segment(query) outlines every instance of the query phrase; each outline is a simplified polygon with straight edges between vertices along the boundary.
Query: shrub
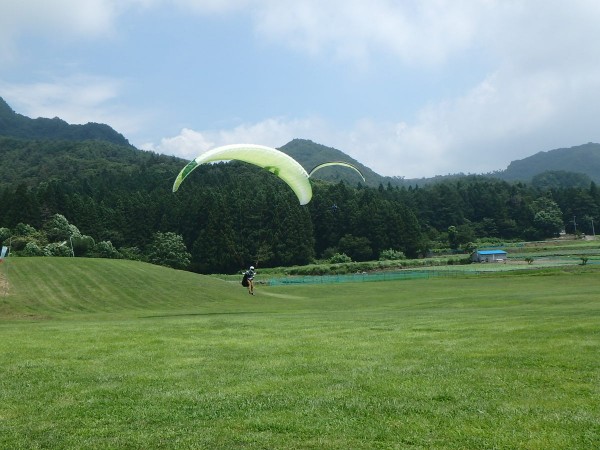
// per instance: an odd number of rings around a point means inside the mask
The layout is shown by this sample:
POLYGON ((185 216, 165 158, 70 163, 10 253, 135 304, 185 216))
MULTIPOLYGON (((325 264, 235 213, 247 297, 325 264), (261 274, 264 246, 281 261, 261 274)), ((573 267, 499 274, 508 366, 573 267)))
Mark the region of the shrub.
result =
POLYGON ((44 249, 40 248, 38 244, 34 242, 28 242, 25 246, 24 250, 22 251, 22 255, 25 256, 44 256, 44 249))
POLYGON ((332 264, 345 263, 353 262, 352 261, 352 259, 344 253, 336 253, 331 258, 330 257, 328 262, 332 264))
POLYGON ((92 237, 85 235, 79 235, 81 236, 76 236, 71 239, 71 242, 73 247, 73 251, 76 256, 83 256, 93 251, 95 245, 95 241, 92 237))
POLYGON ((368 238, 360 236, 354 236, 350 234, 346 234, 339 240, 338 247, 342 253, 350 256, 353 260, 360 261, 366 261, 371 259, 373 252, 370 241, 368 238))
POLYGON ((380 261, 391 260, 402 260, 407 259, 405 255, 402 251, 398 251, 393 249, 389 249, 381 251, 379 259, 380 261))
POLYGON ((38 234, 37 230, 29 224, 19 223, 14 229, 14 235, 19 236, 33 236, 37 234, 38 234))
POLYGON ((313 266, 309 266, 307 270, 302 273, 304 275, 318 276, 327 275, 331 274, 331 271, 329 267, 324 265, 315 265, 313 266))
POLYGON ((13 229, 14 233, 11 240, 11 250, 15 251, 15 252, 23 250, 29 242, 34 242, 39 246, 43 246, 48 242, 46 238, 45 234, 40 232, 33 227, 27 224, 20 223, 13 229))
POLYGON ((11 237, 12 233, 10 229, 5 227, 0 227, 0 241, 3 245, 7 245, 8 241, 11 237))
POLYGON ((177 269, 184 269, 189 266, 191 259, 191 255, 188 251, 181 235, 171 232, 158 232, 154 234, 152 243, 147 248, 148 261, 154 264, 161 265, 177 269))
POLYGON ((65 257, 72 256, 71 247, 64 242, 60 243, 55 242, 48 244, 44 247, 43 252, 45 256, 56 256, 65 257))
POLYGON ((469 254, 473 253, 476 250, 478 246, 474 243, 473 242, 469 242, 465 244, 462 247, 465 252, 469 254))
POLYGON ((14 236, 11 241, 11 252, 16 252, 20 251, 24 249, 28 243, 33 242, 31 243, 36 243, 36 240, 28 236, 14 236))
POLYGON ((119 249, 119 251, 124 259, 139 261, 145 260, 144 259, 143 254, 139 248, 134 246, 135 247, 124 247, 119 249))
POLYGON ((69 224, 68 220, 62 214, 55 214, 44 224, 44 229, 50 241, 63 241, 73 237, 81 236, 80 232, 76 226, 69 224))
POLYGON ((101 241, 95 245, 93 251, 93 255, 101 258, 118 259, 122 256, 120 254, 117 250, 113 245, 111 241, 101 241))

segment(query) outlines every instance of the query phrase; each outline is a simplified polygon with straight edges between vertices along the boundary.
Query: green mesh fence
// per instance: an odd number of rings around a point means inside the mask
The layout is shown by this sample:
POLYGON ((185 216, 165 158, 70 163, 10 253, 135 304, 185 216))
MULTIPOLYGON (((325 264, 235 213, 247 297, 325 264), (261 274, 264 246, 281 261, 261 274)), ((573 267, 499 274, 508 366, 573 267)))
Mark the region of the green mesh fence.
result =
POLYGON ((423 279, 443 277, 463 277, 468 274, 469 275, 477 274, 479 272, 470 271, 467 273, 463 271, 450 271, 446 270, 442 271, 424 271, 383 272, 371 274, 367 273, 339 275, 307 276, 291 276, 283 278, 268 279, 265 283, 271 286, 307 284, 330 284, 341 283, 364 282, 416 279, 423 279))

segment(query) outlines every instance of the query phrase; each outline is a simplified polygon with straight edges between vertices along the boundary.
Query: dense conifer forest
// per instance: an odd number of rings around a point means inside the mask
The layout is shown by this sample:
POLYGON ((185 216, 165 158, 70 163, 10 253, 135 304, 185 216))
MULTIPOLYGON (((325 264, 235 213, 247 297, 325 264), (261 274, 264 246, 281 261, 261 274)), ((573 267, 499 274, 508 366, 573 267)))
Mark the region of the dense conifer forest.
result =
POLYGON ((372 187, 344 182, 313 181, 314 198, 307 206, 300 206, 289 187, 272 174, 244 163, 221 163, 199 167, 175 195, 171 190, 173 180, 186 161, 110 143, 89 141, 37 141, 0 137, 1 170, 0 207, 2 212, 0 223, 5 239, 11 234, 14 252, 23 251, 28 242, 38 240, 40 247, 49 243, 30 230, 44 230, 54 215, 59 214, 96 243, 109 242, 120 255, 144 258, 157 232, 180 235, 190 257, 189 270, 206 273, 232 272, 250 263, 259 262, 263 267, 299 265, 342 253, 357 261, 377 259, 387 250, 401 252, 408 257, 424 256, 434 248, 447 248, 453 251, 465 250, 479 239, 528 240, 557 236, 560 231, 591 233, 593 223, 600 223, 600 194, 594 182, 585 187, 543 187, 479 176, 467 176, 415 187, 384 186, 372 187))
MULTIPOLYGON (((308 169, 325 160, 343 158, 360 166, 368 179, 365 184, 339 171, 323 171, 323 180, 313 179, 313 200, 302 207, 288 186, 270 173, 245 163, 232 162, 199 166, 176 193, 171 192, 175 176, 188 161, 137 149, 107 125, 72 126, 57 119, 53 122, 16 115, 3 101, 0 110, 0 241, 5 246, 9 241, 14 255, 65 253, 59 242, 70 240, 75 256, 125 257, 160 262, 160 254, 179 247, 186 257, 171 265, 203 273, 232 273, 253 262, 265 267, 301 265, 343 254, 355 261, 375 260, 392 254, 416 258, 440 249, 451 252, 466 252, 482 241, 537 240, 569 233, 592 233, 594 224, 600 223, 600 194, 592 176, 556 170, 539 174, 529 182, 502 180, 495 176, 464 175, 430 180, 422 185, 381 177, 338 151, 306 140, 295 140, 282 146, 308 169)), ((587 151, 596 151, 597 144, 586 144, 587 151)))

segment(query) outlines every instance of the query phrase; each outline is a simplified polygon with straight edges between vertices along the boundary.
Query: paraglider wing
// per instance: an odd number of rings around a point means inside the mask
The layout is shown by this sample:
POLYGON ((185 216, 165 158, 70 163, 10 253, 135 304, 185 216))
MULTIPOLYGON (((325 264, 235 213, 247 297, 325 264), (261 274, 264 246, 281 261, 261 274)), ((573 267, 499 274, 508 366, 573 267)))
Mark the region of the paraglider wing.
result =
POLYGON ((366 181, 363 175, 358 168, 357 168, 353 165, 349 163, 341 161, 336 161, 334 162, 328 162, 321 164, 318 165, 311 170, 309 174, 309 178, 311 176, 317 171, 325 167, 338 165, 336 166, 342 166, 350 168, 357 172, 360 176, 364 183, 366 181))
POLYGON ((306 170, 295 160, 288 155, 274 148, 251 144, 234 144, 215 148, 200 155, 184 167, 178 175, 173 186, 173 192, 177 191, 183 180, 199 165, 205 163, 219 161, 236 160, 246 162, 268 170, 286 182, 295 193, 301 205, 307 204, 312 199, 312 191, 306 170))

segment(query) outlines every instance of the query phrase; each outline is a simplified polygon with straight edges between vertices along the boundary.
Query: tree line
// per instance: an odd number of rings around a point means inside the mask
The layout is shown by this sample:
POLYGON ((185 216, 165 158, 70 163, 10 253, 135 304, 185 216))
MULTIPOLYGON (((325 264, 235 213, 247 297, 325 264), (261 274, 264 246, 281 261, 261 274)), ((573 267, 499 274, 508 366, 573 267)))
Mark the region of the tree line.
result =
POLYGON ((37 173, 35 182, 6 184, 0 191, 0 240, 11 239, 14 253, 36 253, 34 244, 41 250, 51 243, 57 213, 76 229, 71 235, 79 246, 78 255, 137 258, 162 263, 160 257, 174 248, 183 253, 184 264, 172 262, 166 264, 202 273, 230 273, 250 264, 266 267, 301 265, 342 254, 357 262, 376 259, 393 252, 411 257, 425 256, 436 249, 467 250, 480 239, 513 240, 537 240, 556 236, 562 231, 592 234, 593 224, 600 222, 600 192, 592 181, 589 186, 545 189, 522 183, 513 183, 480 176, 468 176, 419 187, 380 186, 376 188, 359 185, 313 181, 313 201, 301 207, 292 191, 280 180, 268 172, 243 163, 223 163, 199 167, 176 194, 171 192, 172 183, 182 162, 157 155, 146 155, 141 163, 115 167, 98 163, 87 170, 64 168, 64 177, 57 172, 44 179, 37 173))

